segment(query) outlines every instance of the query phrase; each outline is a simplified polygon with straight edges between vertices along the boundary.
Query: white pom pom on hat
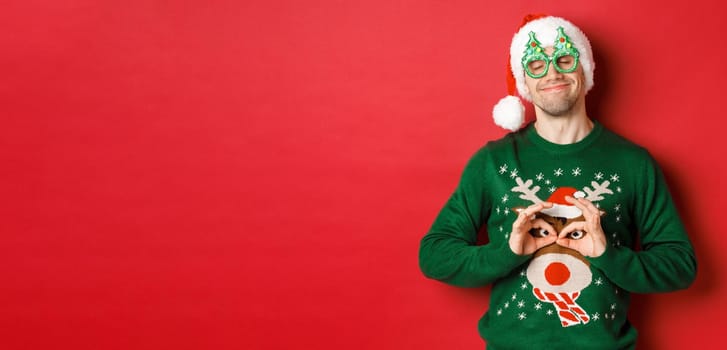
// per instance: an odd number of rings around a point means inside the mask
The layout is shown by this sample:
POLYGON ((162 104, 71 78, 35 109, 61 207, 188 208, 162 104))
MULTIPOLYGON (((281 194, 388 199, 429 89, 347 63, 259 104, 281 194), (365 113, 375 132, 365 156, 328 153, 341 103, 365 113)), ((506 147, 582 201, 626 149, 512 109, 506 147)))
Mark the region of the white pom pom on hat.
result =
POLYGON ((521 127, 525 119, 525 108, 520 99, 515 95, 516 91, 525 101, 531 101, 531 97, 525 84, 524 70, 521 63, 525 48, 529 40, 529 32, 534 32, 539 41, 548 46, 556 40, 558 27, 562 27, 579 53, 579 62, 582 66, 585 79, 585 88, 587 93, 593 86, 593 74, 595 67, 590 42, 582 31, 572 23, 562 18, 540 14, 531 14, 525 16, 518 31, 513 37, 510 48, 506 79, 508 92, 508 96, 500 99, 493 109, 493 118, 496 125, 511 131, 516 131, 521 127))
POLYGON ((525 107, 517 96, 509 95, 500 100, 493 108, 493 117, 496 125, 514 132, 520 128, 524 121, 525 107))

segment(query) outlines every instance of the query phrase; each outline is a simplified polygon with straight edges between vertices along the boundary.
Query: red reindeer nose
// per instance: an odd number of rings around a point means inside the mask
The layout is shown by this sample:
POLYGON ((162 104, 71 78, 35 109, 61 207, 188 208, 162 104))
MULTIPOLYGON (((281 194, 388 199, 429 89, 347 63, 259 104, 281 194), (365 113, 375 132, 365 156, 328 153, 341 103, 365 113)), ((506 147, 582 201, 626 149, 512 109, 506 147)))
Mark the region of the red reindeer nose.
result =
POLYGON ((546 280, 552 285, 561 285, 568 281, 570 277, 570 272, 568 268, 565 264, 558 262, 552 262, 545 268, 544 273, 546 280))

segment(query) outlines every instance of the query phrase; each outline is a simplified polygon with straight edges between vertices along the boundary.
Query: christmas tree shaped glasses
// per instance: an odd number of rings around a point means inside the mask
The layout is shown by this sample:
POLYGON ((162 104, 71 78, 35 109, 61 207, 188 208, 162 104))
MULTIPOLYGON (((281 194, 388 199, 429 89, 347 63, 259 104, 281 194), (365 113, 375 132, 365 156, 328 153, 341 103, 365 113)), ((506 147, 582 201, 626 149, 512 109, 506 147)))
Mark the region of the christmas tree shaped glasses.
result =
POLYGON ((535 37, 535 32, 529 32, 529 39, 522 60, 523 67, 527 75, 536 79, 545 76, 548 72, 551 62, 556 70, 561 73, 570 73, 576 70, 578 66, 578 62, 579 52, 572 44, 569 37, 565 34, 562 27, 557 27, 558 35, 553 46, 554 51, 552 56, 547 56, 544 51, 540 43, 535 37))

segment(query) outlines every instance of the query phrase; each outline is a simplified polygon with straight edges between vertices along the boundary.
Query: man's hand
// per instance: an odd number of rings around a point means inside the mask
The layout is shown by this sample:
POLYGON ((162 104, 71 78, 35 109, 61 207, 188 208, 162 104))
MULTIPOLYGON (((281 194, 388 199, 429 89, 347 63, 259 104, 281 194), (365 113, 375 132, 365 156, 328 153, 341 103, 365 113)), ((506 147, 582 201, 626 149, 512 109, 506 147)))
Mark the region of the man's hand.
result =
POLYGON ((573 222, 562 229, 558 236, 556 243, 560 245, 580 252, 583 256, 592 257, 598 257, 603 254, 606 248, 606 238, 602 228, 600 219, 602 212, 586 199, 567 196, 565 198, 567 202, 571 203, 581 210, 585 221, 579 221, 573 222))
POLYGON ((517 219, 514 221, 509 239, 509 245, 511 250, 518 255, 528 255, 532 254, 539 249, 556 241, 558 234, 552 226, 544 220, 535 217, 535 214, 546 208, 551 208, 554 204, 547 202, 542 202, 528 207, 519 211, 517 219), (536 229, 538 233, 534 237, 530 232, 531 229, 536 229))

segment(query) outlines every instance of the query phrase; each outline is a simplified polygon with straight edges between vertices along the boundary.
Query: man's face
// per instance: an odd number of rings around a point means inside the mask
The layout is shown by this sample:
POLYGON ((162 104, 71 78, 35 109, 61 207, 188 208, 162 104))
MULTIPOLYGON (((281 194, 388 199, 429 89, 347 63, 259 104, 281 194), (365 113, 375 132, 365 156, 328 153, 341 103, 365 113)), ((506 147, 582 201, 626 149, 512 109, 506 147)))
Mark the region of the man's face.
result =
MULTIPOLYGON (((534 105, 550 116, 560 116, 568 114, 585 94, 584 84, 585 80, 582 65, 579 64, 576 70, 570 73, 561 73, 551 64, 546 75, 540 78, 533 78, 525 74, 525 83, 531 95, 534 105)), ((543 50, 548 55, 552 55, 554 50, 553 47, 548 47, 543 50)))

